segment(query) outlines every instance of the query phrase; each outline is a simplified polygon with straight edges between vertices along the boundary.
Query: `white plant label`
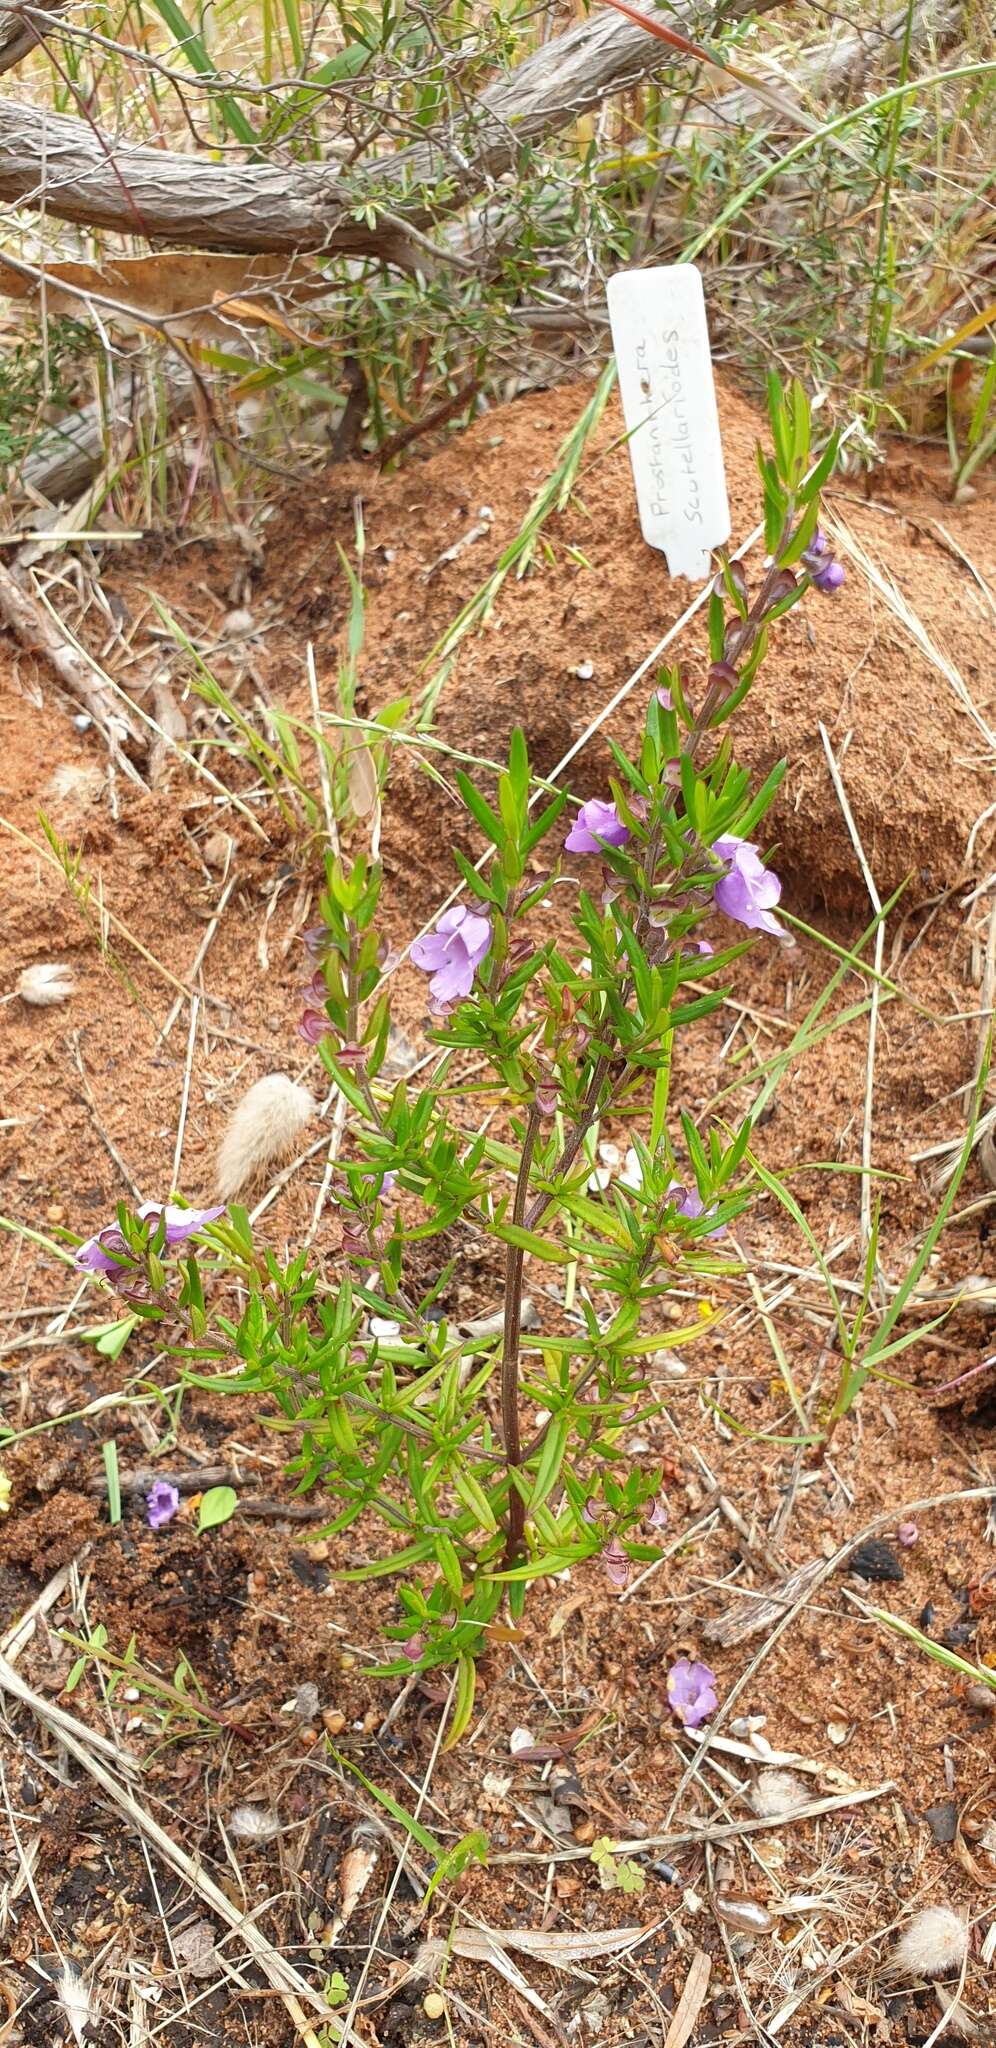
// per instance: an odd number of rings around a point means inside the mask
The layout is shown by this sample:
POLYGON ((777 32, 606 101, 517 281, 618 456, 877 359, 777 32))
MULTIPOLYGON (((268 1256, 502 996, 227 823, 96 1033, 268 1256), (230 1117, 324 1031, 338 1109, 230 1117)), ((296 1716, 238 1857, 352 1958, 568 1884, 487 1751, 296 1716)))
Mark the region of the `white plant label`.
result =
POLYGON ((728 541, 731 527, 702 281, 699 269, 689 264, 615 273, 607 283, 608 308, 642 531, 646 542, 665 553, 670 573, 701 581, 711 573, 709 550, 728 541))

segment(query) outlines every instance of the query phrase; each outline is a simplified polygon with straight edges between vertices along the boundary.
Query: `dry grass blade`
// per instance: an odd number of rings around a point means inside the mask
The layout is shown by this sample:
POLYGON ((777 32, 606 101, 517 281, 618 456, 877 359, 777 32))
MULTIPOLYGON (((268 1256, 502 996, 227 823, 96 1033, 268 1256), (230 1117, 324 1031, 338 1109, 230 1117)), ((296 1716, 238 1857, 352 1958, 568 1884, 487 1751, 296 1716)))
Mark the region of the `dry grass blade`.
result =
POLYGON ((751 1593, 726 1612, 707 1621, 703 1628, 704 1638, 725 1648, 739 1644, 764 1631, 788 1612, 801 1597, 805 1597, 823 1571, 823 1559, 808 1560, 781 1582, 751 1593))
POLYGON ((572 1964, 592 1960, 607 1955, 628 1952, 655 1933, 655 1924, 645 1927, 625 1927, 608 1930, 549 1932, 543 1930, 479 1928, 459 1929, 453 1937, 451 1946, 454 1953, 471 1960, 491 1960, 490 1951, 496 1947, 503 1949, 512 1948, 553 1968, 569 1969, 572 1964))
POLYGON ((707 1993, 713 1960, 705 1951, 696 1948, 679 2004, 674 2013, 664 2044, 664 2048, 684 2048, 692 2034, 707 1993))
MULTIPOLYGON (((42 1726, 47 1727, 116 1808, 171 1869, 242 1941, 249 1955, 282 2001, 305 2048, 322 2048, 318 2038, 306 2015, 305 2006, 326 2020, 332 2014, 323 1997, 278 1952, 249 1917, 241 1912, 197 1861, 175 1842, 96 1752, 109 1753, 119 1765, 124 1759, 107 1741, 31 1689, 5 1661, 0 1658, 0 1687, 28 1707, 42 1726)), ((341 2042, 355 2042, 355 2035, 339 2021, 341 2042)))
POLYGON ((126 742, 139 743, 141 731, 122 703, 116 702, 56 623, 37 602, 32 592, 24 587, 7 568, 0 564, 0 616, 27 652, 44 658, 69 693, 90 715, 104 739, 113 760, 125 775, 143 787, 142 779, 123 749, 126 742))

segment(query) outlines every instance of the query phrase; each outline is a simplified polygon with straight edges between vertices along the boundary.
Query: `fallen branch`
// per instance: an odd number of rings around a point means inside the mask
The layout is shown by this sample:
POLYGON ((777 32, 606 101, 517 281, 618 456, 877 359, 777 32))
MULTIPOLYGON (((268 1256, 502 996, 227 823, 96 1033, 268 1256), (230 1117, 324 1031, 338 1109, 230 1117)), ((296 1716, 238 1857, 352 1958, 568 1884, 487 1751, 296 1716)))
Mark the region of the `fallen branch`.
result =
MULTIPOLYGON (((494 82, 444 134, 364 165, 346 186, 336 164, 209 161, 119 140, 82 121, 7 100, 0 102, 0 199, 57 218, 161 241, 234 251, 321 250, 339 255, 369 256, 410 266, 417 259, 405 231, 421 229, 472 201, 518 164, 525 148, 564 128, 612 94, 626 89, 662 66, 660 43, 641 26, 611 12, 599 12, 533 52, 507 76, 494 82)), ((693 25, 692 0, 677 0, 668 18, 673 28, 693 25)), ((736 0, 731 13, 767 12, 777 0, 760 0, 753 10, 736 0)))
POLYGON ((62 637, 55 622, 40 605, 29 588, 22 584, 11 571, 0 563, 0 621, 9 628, 26 651, 47 661, 71 695, 81 703, 100 731, 115 762, 134 780, 140 779, 123 749, 127 743, 139 748, 145 744, 139 725, 121 701, 113 697, 69 640, 62 637))

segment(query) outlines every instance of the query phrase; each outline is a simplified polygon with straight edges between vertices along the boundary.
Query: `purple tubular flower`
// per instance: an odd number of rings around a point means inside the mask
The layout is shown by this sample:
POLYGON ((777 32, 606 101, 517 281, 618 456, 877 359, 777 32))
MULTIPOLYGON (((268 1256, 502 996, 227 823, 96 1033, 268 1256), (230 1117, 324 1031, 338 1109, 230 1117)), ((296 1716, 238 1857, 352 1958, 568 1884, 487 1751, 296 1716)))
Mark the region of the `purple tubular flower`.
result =
POLYGON ((310 1045, 315 1045, 330 1032, 332 1027, 326 1014, 311 1008, 306 1008, 296 1026, 297 1033, 310 1045))
POLYGON ((670 1668, 667 1678, 667 1694, 672 1711, 685 1727, 697 1728, 717 1710, 718 1702, 715 1686, 715 1674, 703 1663, 681 1658, 670 1668))
POLYGON ((624 845, 630 838, 629 830, 620 817, 613 802, 595 798, 583 803, 564 842, 566 852, 593 853, 602 850, 606 845, 616 847, 624 845))
POLYGON ((423 1655, 425 1646, 424 1637, 420 1632, 416 1632, 400 1644, 401 1654, 416 1663, 423 1655))
MULTIPOLYGON (((696 1188, 686 1190, 681 1182, 671 1182, 666 1192, 675 1198, 674 1205, 678 1214, 694 1221, 714 1215, 718 1204, 713 1204, 707 1209, 696 1188)), ((725 1234, 725 1224, 704 1234, 710 1237, 716 1237, 725 1234)))
POLYGON ((437 1005, 449 1005, 469 995, 477 970, 489 950, 492 939, 492 925, 489 919, 459 905, 445 912, 440 918, 434 932, 415 941, 411 948, 411 958, 416 966, 432 975, 428 990, 437 1005))
POLYGON ((225 1204, 216 1205, 203 1210, 186 1208, 167 1204, 148 1203, 140 1206, 136 1212, 139 1219, 144 1221, 154 1218, 157 1225, 161 1217, 165 1217, 165 1239, 167 1247, 172 1248, 183 1242, 225 1213, 225 1204))
POLYGON ((306 949, 313 958, 319 959, 327 949, 333 935, 325 925, 318 925, 301 931, 300 937, 306 949))
POLYGON ((823 594, 831 595, 844 585, 846 573, 843 565, 836 559, 832 559, 812 573, 812 580, 816 588, 823 594))
POLYGON ((704 938, 699 938, 696 942, 696 949, 701 956, 706 957, 713 955, 715 950, 711 942, 704 938))
POLYGON ((80 1245, 74 1256, 76 1265, 83 1270, 98 1273, 113 1274, 121 1270, 128 1262, 123 1236, 116 1224, 106 1228, 80 1245))
POLYGON ((644 1512, 645 1525, 651 1530, 663 1530, 669 1523, 669 1509, 663 1496, 654 1496, 646 1505, 644 1512))
POLYGON ((620 1590, 627 1586, 631 1575, 629 1558, 618 1538, 614 1537, 602 1552, 602 1561, 606 1576, 612 1586, 620 1590))
POLYGON ((156 1479, 146 1496, 148 1526, 154 1530, 158 1530, 168 1524, 178 1512, 180 1498, 178 1489, 167 1481, 156 1479))
POLYGON ((831 595, 842 586, 846 579, 844 566, 830 554, 826 537, 821 530, 817 529, 802 559, 816 588, 824 594, 831 595))
POLYGON ((711 851, 728 869, 715 884, 714 895, 717 907, 728 916, 748 928, 762 930, 779 937, 784 937, 783 929, 771 912, 781 898, 781 880, 762 864, 756 845, 736 835, 727 834, 713 842, 711 851))

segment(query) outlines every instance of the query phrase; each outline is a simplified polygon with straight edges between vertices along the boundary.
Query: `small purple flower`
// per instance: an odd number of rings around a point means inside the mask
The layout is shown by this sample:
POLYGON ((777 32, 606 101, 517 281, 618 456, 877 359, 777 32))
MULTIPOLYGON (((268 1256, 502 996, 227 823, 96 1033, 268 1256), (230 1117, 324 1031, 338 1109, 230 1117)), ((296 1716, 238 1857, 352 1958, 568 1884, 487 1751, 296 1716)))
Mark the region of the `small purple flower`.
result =
POLYGON ((492 939, 492 921, 459 904, 442 914, 434 932, 416 940, 411 947, 411 958, 416 966, 432 975, 428 991, 438 1007, 451 1005, 469 995, 477 970, 489 950, 492 939))
MULTIPOLYGON (((715 1214, 718 1203, 706 1208, 696 1188, 686 1190, 682 1183, 676 1181, 669 1184, 667 1195, 674 1197, 674 1205, 678 1214, 692 1221, 715 1214)), ((704 1234, 709 1237, 716 1237, 725 1234, 726 1225, 722 1225, 704 1234)))
POLYGON ((297 1033, 310 1045, 318 1044, 324 1036, 328 1035, 332 1028, 326 1013, 306 1007, 296 1027, 297 1033))
POLYGON ((566 852, 593 853, 601 851, 606 845, 616 847, 624 845, 630 838, 629 829, 620 818, 614 802, 593 798, 583 804, 564 842, 566 852))
POLYGON ((423 1654, 425 1646, 423 1634, 416 1632, 403 1642, 400 1646, 401 1654, 408 1658, 413 1662, 417 1662, 423 1654))
POLYGON ((302 942, 308 952, 313 958, 320 959, 329 946, 333 936, 330 930, 324 925, 318 925, 305 930, 300 934, 302 942))
POLYGON ((898 1525, 897 1534, 899 1545, 904 1548, 911 1548, 917 1543, 919 1536, 919 1531, 917 1523, 911 1520, 905 1520, 898 1525))
POLYGON ((716 904, 726 915, 750 929, 760 929, 782 938, 785 933, 771 912, 781 897, 781 880, 762 864, 756 845, 733 834, 720 836, 712 845, 711 852, 727 865, 728 870, 715 884, 714 893, 716 904))
POLYGON ((612 1586, 620 1590, 627 1586, 631 1575, 629 1558, 618 1538, 614 1536, 602 1552, 602 1561, 606 1576, 612 1586))
POLYGON ((167 1204, 147 1203, 140 1206, 135 1213, 142 1222, 154 1218, 157 1226, 161 1217, 165 1217, 165 1242, 169 1249, 183 1242, 225 1213, 225 1204, 220 1204, 201 1210, 167 1204))
POLYGON ((585 1501, 582 1511, 582 1519, 590 1526, 597 1526, 601 1519, 601 1504, 592 1497, 588 1497, 585 1501))
POLYGON ((646 1505, 644 1512, 645 1525, 651 1530, 662 1530, 669 1524, 669 1508, 663 1496, 654 1496, 646 1505))
POLYGON ((156 1531, 167 1525, 175 1516, 179 1508, 180 1496, 177 1488, 165 1480, 156 1479, 146 1496, 148 1525, 152 1530, 156 1531))
POLYGON ((319 971, 314 974, 309 981, 301 986, 300 993, 309 1007, 318 1007, 324 1004, 327 998, 328 990, 324 974, 319 971))
POLYGON ((674 709, 673 696, 671 690, 665 686, 659 686, 654 692, 657 702, 667 711, 674 709))
POLYGON ((714 954, 715 949, 711 943, 706 938, 699 938, 695 943, 697 952, 704 957, 708 957, 714 954))
POLYGON ((390 1194, 395 1185, 397 1177, 396 1172, 389 1169, 379 1173, 375 1171, 364 1175, 363 1179, 372 1184, 372 1192, 375 1198, 383 1198, 390 1194))
POLYGON ((117 1225, 110 1225, 80 1245, 74 1255, 76 1265, 83 1270, 98 1273, 113 1274, 119 1272, 128 1265, 129 1257, 126 1251, 124 1239, 117 1225))
POLYGON ((697 1728, 717 1710, 718 1702, 715 1686, 715 1674, 703 1663, 681 1658, 670 1668, 667 1678, 667 1694, 672 1711, 685 1727, 697 1728))
POLYGON ((824 594, 832 595, 845 583, 846 575, 844 567, 829 551, 827 540, 821 530, 817 529, 802 559, 816 588, 824 594))

